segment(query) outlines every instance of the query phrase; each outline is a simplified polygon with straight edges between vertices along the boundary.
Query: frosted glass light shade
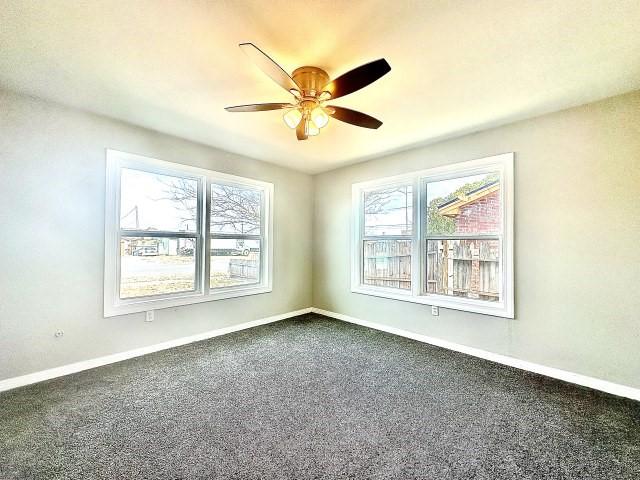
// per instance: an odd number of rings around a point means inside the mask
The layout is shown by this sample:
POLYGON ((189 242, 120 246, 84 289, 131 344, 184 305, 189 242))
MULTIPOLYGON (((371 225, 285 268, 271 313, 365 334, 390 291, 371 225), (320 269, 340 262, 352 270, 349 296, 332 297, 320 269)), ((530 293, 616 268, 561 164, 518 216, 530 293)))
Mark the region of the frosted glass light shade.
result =
POLYGON ((283 115, 283 119, 285 123, 289 128, 294 129, 296 128, 302 118, 302 113, 298 108, 289 110, 283 115))
POLYGON ((318 128, 322 128, 327 125, 328 121, 329 121, 329 117, 322 107, 319 106, 312 110, 311 114, 311 118, 315 124, 318 128))

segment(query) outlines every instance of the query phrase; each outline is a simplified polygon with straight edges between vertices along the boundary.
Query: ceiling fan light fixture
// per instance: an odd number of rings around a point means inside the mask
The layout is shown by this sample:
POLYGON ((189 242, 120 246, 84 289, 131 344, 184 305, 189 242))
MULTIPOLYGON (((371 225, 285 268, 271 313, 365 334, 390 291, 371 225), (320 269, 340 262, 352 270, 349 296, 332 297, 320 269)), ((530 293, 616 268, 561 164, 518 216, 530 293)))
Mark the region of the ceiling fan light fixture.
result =
POLYGON ((329 117, 322 106, 318 106, 312 110, 311 115, 311 119, 315 124, 318 128, 322 128, 326 126, 329 120, 329 117))
POLYGON ((239 45, 243 52, 248 55, 258 68, 294 97, 295 101, 290 103, 271 103, 249 104, 224 107, 229 112, 259 112, 285 109, 283 120, 288 127, 295 130, 297 140, 305 140, 310 136, 316 136, 328 123, 330 117, 342 122, 369 129, 376 129, 383 125, 381 121, 364 113, 338 106, 324 106, 325 102, 353 93, 371 84, 389 72, 391 68, 386 59, 379 59, 357 67, 332 80, 324 69, 313 66, 303 66, 296 69, 290 75, 268 55, 252 43, 246 42, 239 45))
POLYGON ((303 115, 299 109, 296 108, 289 110, 283 115, 283 119, 286 125, 291 129, 295 129, 301 120, 303 115))

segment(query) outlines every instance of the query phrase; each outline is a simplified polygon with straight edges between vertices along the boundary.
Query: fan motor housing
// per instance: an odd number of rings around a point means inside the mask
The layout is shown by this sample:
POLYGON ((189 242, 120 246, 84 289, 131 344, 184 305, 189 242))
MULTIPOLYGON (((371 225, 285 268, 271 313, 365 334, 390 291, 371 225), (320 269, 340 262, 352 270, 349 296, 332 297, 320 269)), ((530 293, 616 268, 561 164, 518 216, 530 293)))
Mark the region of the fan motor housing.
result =
POLYGON ((324 86, 329 83, 329 76, 325 71, 317 67, 309 66, 303 66, 293 71, 292 77, 296 84, 301 88, 303 97, 315 97, 321 93, 324 86))

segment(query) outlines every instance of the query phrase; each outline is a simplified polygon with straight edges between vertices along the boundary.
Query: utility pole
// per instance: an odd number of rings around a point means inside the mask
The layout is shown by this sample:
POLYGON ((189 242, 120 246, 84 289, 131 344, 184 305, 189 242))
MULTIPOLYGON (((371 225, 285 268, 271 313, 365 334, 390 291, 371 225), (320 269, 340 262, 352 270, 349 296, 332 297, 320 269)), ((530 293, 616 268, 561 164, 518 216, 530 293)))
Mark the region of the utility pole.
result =
POLYGON ((130 215, 131 213, 135 213, 135 224, 136 230, 139 230, 139 219, 138 206, 136 205, 124 215, 120 218, 124 219, 130 215))

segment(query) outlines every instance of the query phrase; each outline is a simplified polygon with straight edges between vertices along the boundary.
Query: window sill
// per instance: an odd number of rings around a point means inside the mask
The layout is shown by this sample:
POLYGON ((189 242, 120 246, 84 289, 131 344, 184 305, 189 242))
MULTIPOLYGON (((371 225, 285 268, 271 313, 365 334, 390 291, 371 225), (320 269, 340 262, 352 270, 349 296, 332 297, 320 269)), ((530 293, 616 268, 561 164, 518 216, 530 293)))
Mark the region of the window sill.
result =
POLYGON ((187 293, 179 296, 148 299, 126 303, 118 303, 114 305, 107 305, 105 302, 104 311, 104 318, 153 310, 220 300, 238 297, 270 293, 273 288, 259 285, 248 288, 231 288, 212 291, 208 294, 198 293, 187 293))
POLYGON ((513 319, 514 315, 513 308, 503 303, 490 304, 486 302, 476 301, 469 299, 455 299, 439 295, 423 295, 417 296, 409 292, 404 293, 400 292, 392 292, 388 289, 369 287, 359 285, 357 286, 352 286, 352 293, 367 295, 396 300, 463 311, 468 312, 513 319))

